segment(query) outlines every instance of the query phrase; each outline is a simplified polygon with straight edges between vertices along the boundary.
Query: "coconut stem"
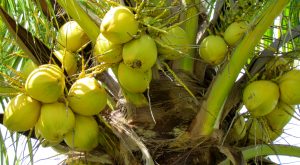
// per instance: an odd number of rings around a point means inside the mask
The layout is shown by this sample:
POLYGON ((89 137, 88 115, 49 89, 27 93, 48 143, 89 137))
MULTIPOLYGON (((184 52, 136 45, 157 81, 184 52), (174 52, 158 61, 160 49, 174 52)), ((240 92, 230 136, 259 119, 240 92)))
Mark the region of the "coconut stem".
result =
MULTIPOLYGON (((293 146, 289 145, 283 145, 277 144, 271 145, 261 144, 263 145, 259 145, 247 147, 243 149, 242 150, 242 154, 244 159, 247 160, 258 156, 273 155, 284 155, 289 156, 300 157, 300 147, 293 146)), ((220 165, 230 165, 230 160, 228 159, 225 160, 218 164, 220 165)))
POLYGON ((210 136, 214 129, 218 129, 219 123, 219 119, 222 113, 223 107, 228 96, 242 68, 246 63, 249 58, 251 58, 251 52, 259 42, 264 33, 269 27, 272 23, 274 19, 278 16, 289 0, 273 0, 268 2, 268 5, 263 9, 261 13, 256 16, 253 20, 252 25, 246 33, 242 41, 238 44, 236 48, 232 53, 232 57, 218 74, 209 91, 207 98, 202 105, 200 110, 191 126, 190 132, 191 138, 196 139, 201 136, 210 136))
POLYGON ((181 59, 174 61, 173 65, 173 69, 181 69, 187 72, 192 73, 193 73, 194 65, 194 58, 196 50, 194 47, 195 44, 196 46, 196 37, 198 29, 198 14, 199 12, 196 6, 196 1, 198 2, 199 0, 182 0, 183 7, 187 11, 183 12, 183 16, 182 20, 185 22, 182 24, 182 28, 187 32, 189 40, 189 44, 190 48, 188 53, 187 56, 181 59))
POLYGON ((88 15, 80 6, 76 0, 58 0, 58 2, 66 11, 83 29, 93 43, 95 43, 97 38, 100 33, 100 29, 97 25, 88 15))

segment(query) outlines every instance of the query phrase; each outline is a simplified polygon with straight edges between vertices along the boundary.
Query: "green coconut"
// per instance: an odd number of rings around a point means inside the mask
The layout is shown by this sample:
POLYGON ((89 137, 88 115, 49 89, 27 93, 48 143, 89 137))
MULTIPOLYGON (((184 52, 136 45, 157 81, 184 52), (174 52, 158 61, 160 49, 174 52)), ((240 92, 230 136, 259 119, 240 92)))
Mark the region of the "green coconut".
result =
POLYGON ((100 34, 97 39, 96 43, 93 50, 94 51, 93 54, 99 63, 117 63, 121 61, 122 59, 122 48, 123 48, 121 44, 115 44, 106 39, 102 34, 100 34))
POLYGON ((246 86, 243 92, 243 102, 249 112, 253 117, 257 117, 266 115, 272 111, 276 106, 279 98, 279 90, 278 85, 272 82, 273 81, 263 80, 260 80, 252 82, 246 86))
POLYGON ((72 110, 78 114, 87 116, 94 115, 95 115, 102 111, 106 105, 107 101, 107 95, 105 90, 95 78, 91 77, 86 77, 78 80, 71 86, 67 99, 72 110))
POLYGON ((72 149, 79 151, 89 151, 95 148, 98 144, 98 140, 99 130, 98 125, 96 121, 93 117, 89 116, 87 116, 75 115, 75 125, 74 130, 70 132, 65 136, 64 140, 68 146, 72 149))
POLYGON ((221 63, 225 58, 227 54, 228 50, 227 45, 225 41, 222 37, 214 35, 210 35, 203 39, 203 40, 200 44, 199 50, 199 54, 202 59, 206 62, 212 65, 217 65, 221 63))
POLYGON ((277 105, 275 109, 273 110, 268 114, 265 117, 270 127, 274 130, 282 130, 286 124, 288 124, 291 119, 292 119, 295 109, 294 109, 295 107, 291 105, 289 105, 281 101, 277 104, 277 105))
POLYGON ((293 105, 300 104, 300 70, 292 70, 288 72, 287 72, 281 76, 278 83, 279 83, 280 95, 280 100, 290 105, 293 105))
POLYGON ((24 64, 24 65, 21 70, 22 75, 27 79, 27 78, 32 71, 37 68, 38 68, 38 64, 37 66, 31 59, 28 59, 24 64))
POLYGON ((25 94, 20 94, 13 98, 12 98, 6 107, 4 112, 3 123, 10 131, 18 131, 16 132, 26 131, 34 127, 39 118, 41 105, 39 101, 33 99, 27 95, 25 94))
POLYGON ((245 118, 242 116, 238 116, 236 120, 234 121, 233 125, 228 134, 229 140, 232 141, 236 141, 240 140, 245 137, 247 128, 246 127, 245 118))
POLYGON ((155 42, 149 35, 143 34, 138 38, 124 44, 122 54, 124 64, 134 69, 141 71, 146 71, 150 69, 155 64, 157 57, 157 50, 155 42))
POLYGON ((269 143, 275 140, 282 134, 283 130, 275 130, 275 131, 270 128, 266 121, 263 120, 251 119, 247 121, 246 126, 248 130, 248 137, 247 137, 250 144, 269 143))
POLYGON ((51 64, 45 64, 34 70, 31 73, 28 77, 25 84, 25 89, 28 95, 35 99, 44 103, 51 103, 57 101, 59 97, 63 94, 63 92, 65 85, 65 81, 64 76, 62 71, 58 66, 51 64))
POLYGON ((181 27, 177 26, 167 30, 167 33, 164 33, 159 36, 156 40, 158 47, 158 53, 166 59, 169 60, 174 60, 187 56, 189 49, 189 42, 188 35, 181 27))
POLYGON ((84 46, 89 42, 89 39, 87 35, 84 31, 76 21, 68 21, 70 22, 66 22, 63 26, 61 26, 58 32, 57 41, 59 45, 57 46, 61 48, 61 46, 67 49, 67 50, 71 52, 75 52, 84 46))
POLYGON ((234 22, 228 26, 224 33, 224 38, 227 44, 231 46, 237 45, 236 44, 240 39, 241 41, 241 39, 247 30, 248 28, 248 26, 246 22, 234 22))
POLYGON ((40 117, 37 123, 35 128, 36 130, 36 136, 40 136, 46 140, 52 142, 59 142, 63 140, 64 136, 74 128, 75 124, 75 119, 74 114, 70 108, 63 103, 55 102, 54 103, 44 104, 43 105, 42 104, 40 117))
POLYGON ((122 62, 122 63, 119 64, 118 71, 118 80, 121 86, 127 90, 128 91, 134 93, 141 93, 145 91, 148 88, 152 78, 152 72, 153 71, 149 70, 145 72, 138 71, 130 67, 129 67, 122 62))
POLYGON ((138 23, 135 19, 135 17, 133 13, 126 7, 122 6, 117 6, 119 7, 112 7, 105 15, 102 20, 102 22, 100 26, 100 31, 102 34, 104 36, 111 42, 115 44, 120 44, 125 43, 129 41, 133 38, 133 36, 137 34, 138 28, 138 23))
POLYGON ((68 75, 72 75, 76 73, 77 71, 77 61, 75 55, 70 52, 66 50, 57 50, 53 52, 54 54, 59 60, 62 64, 62 66, 66 71, 68 75))

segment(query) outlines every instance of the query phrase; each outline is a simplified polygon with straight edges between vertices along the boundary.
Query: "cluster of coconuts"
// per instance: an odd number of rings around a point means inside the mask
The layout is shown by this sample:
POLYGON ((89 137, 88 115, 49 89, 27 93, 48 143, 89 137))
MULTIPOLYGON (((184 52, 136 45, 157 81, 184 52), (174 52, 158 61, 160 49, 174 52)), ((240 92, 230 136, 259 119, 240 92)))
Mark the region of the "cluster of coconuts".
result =
POLYGON ((270 80, 257 80, 250 83, 246 86, 243 92, 243 102, 247 109, 252 119, 249 119, 246 124, 246 126, 249 131, 248 138, 251 140, 258 140, 266 142, 272 141, 282 134, 284 126, 290 121, 293 116, 295 109, 295 105, 300 104, 300 95, 298 91, 300 91, 300 70, 290 70, 285 73, 279 77, 278 81, 274 82, 270 80))
POLYGON ((210 35, 204 38, 201 42, 199 46, 199 54, 202 60, 209 64, 213 65, 217 65, 221 64, 224 60, 228 52, 228 46, 233 47, 239 42, 248 28, 248 26, 246 22, 232 22, 226 29, 224 33, 223 37, 222 37, 218 35, 210 35))
POLYGON ((52 145, 58 144, 64 141, 71 149, 79 151, 89 151, 98 146, 98 140, 99 130, 97 122, 93 116, 98 114, 105 108, 107 101, 107 94, 101 83, 93 77, 87 77, 81 78, 75 81, 68 91, 65 85, 65 77, 63 69, 67 70, 68 75, 73 74, 77 72, 77 62, 73 53, 82 47, 89 41, 86 40, 79 44, 73 44, 75 40, 81 40, 86 34, 75 21, 70 21, 63 25, 59 31, 58 39, 61 49, 54 51, 54 55, 61 61, 62 65, 61 67, 54 64, 46 64, 37 66, 30 60, 26 61, 23 72, 26 73, 25 92, 11 99, 6 108, 4 115, 4 125, 11 131, 21 132, 29 130, 34 128, 36 137, 40 139, 45 143, 52 145), (70 32, 75 29, 75 35, 70 32))
POLYGON ((100 27, 100 33, 95 44, 93 54, 99 63, 118 64, 117 76, 119 83, 123 89, 133 93, 143 93, 148 87, 152 78, 152 71, 151 69, 156 62, 158 57, 158 55, 167 60, 174 60, 183 57, 188 52, 188 37, 186 32, 181 28, 177 26, 172 28, 166 29, 165 33, 157 35, 153 35, 149 33, 141 28, 143 25, 139 23, 132 11, 128 8, 124 6, 118 6, 116 7, 112 7, 103 17, 100 27))

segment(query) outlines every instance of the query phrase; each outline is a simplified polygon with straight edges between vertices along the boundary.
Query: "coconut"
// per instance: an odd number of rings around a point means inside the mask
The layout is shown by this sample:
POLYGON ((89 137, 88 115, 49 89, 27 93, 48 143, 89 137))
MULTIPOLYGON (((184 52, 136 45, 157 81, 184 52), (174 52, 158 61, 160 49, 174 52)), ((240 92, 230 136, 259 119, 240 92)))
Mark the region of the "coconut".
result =
POLYGON ((81 115, 85 115, 87 116, 91 115, 95 115, 102 111, 106 105, 107 101, 107 95, 104 88, 103 88, 95 78, 91 77, 86 77, 76 81, 71 87, 67 98, 69 103, 69 105, 73 111, 81 115))
POLYGON ((242 116, 238 116, 236 120, 234 121, 233 125, 228 134, 229 140, 232 141, 236 141, 240 140, 245 137, 246 133, 246 129, 245 118, 242 116))
POLYGON ((121 86, 130 92, 135 93, 141 93, 145 91, 149 86, 150 82, 152 78, 152 71, 150 70, 144 72, 138 71, 130 67, 129 67, 122 62, 122 63, 119 64, 118 71, 118 79, 121 86))
POLYGON ((58 66, 51 64, 44 64, 46 65, 42 65, 38 68, 31 72, 31 73, 28 77, 25 84, 25 89, 28 95, 35 99, 44 103, 49 103, 57 101, 57 99, 63 94, 64 86, 65 88, 65 83, 64 76, 62 71, 58 66))
POLYGON ((133 36, 137 34, 138 28, 138 23, 135 19, 135 17, 133 13, 126 7, 122 6, 117 6, 119 7, 112 7, 105 15, 102 20, 102 22, 100 26, 100 32, 110 41, 115 44, 120 44, 125 43, 129 41, 133 38, 133 36))
POLYGON ((84 31, 79 25, 76 21, 68 21, 70 22, 66 22, 63 26, 61 26, 58 32, 57 41, 59 45, 57 46, 59 47, 63 46, 65 48, 69 51, 72 52, 74 52, 86 45, 89 41, 89 39, 87 35, 84 31))
POLYGON ((95 46, 93 50, 94 51, 93 54, 99 63, 117 63, 121 61, 122 59, 122 45, 120 44, 114 44, 108 40, 101 34, 100 34, 97 39, 95 46))
POLYGON ((75 124, 75 118, 73 113, 70 108, 63 103, 56 102, 54 103, 46 104, 42 104, 40 117, 36 125, 36 136, 40 136, 46 140, 52 142, 59 142, 63 140, 65 134, 69 132, 74 128, 75 124))
POLYGON ((124 64, 134 69, 141 71, 146 71, 150 69, 155 64, 157 57, 157 50, 155 42, 149 35, 144 34, 139 37, 139 38, 132 40, 129 42, 125 43, 123 48, 122 55, 124 64))
POLYGON ((260 80, 252 82, 251 83, 247 85, 243 92, 243 101, 246 107, 249 112, 253 117, 257 117, 266 115, 272 111, 276 106, 279 98, 279 89, 277 85, 271 81, 265 80, 260 80))
POLYGON ((37 101, 33 99, 25 94, 20 94, 13 98, 12 98, 6 107, 4 112, 3 123, 9 130, 21 132, 22 131, 26 131, 34 127, 39 117, 41 104, 37 101))
POLYGON ((217 65, 221 63, 225 58, 227 54, 228 50, 227 45, 223 38, 219 36, 214 35, 210 35, 203 39, 203 40, 200 44, 199 50, 199 54, 202 59, 206 62, 212 65, 217 65))
POLYGON ((267 143, 271 142, 275 140, 282 134, 283 130, 279 130, 273 131, 269 126, 266 121, 263 120, 251 119, 247 121, 246 126, 248 130, 248 137, 249 143, 253 144, 262 143, 267 143))
POLYGON ((62 64, 63 67, 66 71, 68 75, 72 75, 76 73, 77 71, 77 61, 75 55, 70 52, 66 50, 57 50, 53 52, 54 54, 59 60, 62 64))
POLYGON ((27 79, 27 78, 32 71, 37 68, 39 67, 30 59, 28 59, 24 64, 24 65, 21 70, 22 75, 27 79))
POLYGON ((280 96, 280 100, 290 105, 293 105, 300 104, 300 70, 292 70, 288 72, 287 72, 281 76, 279 80, 280 96))
POLYGON ((295 108, 294 106, 286 104, 286 103, 280 101, 277 105, 275 109, 271 112, 265 116, 266 119, 270 127, 274 130, 282 130, 286 124, 290 121, 293 116, 295 108))
POLYGON ((75 125, 74 130, 70 132, 65 136, 64 140, 68 146, 72 149, 79 151, 89 151, 97 147, 98 143, 98 138, 99 130, 98 125, 95 119, 92 117, 77 115, 75 115, 75 125))
POLYGON ((243 36, 247 30, 248 28, 248 26, 246 22, 234 22, 228 26, 224 33, 224 38, 227 44, 231 46, 234 46, 243 36))
POLYGON ((167 33, 164 33, 159 36, 156 40, 158 47, 158 53, 168 60, 175 60, 183 57, 187 55, 189 50, 189 43, 188 34, 183 29, 178 26, 172 28, 167 30, 167 33))

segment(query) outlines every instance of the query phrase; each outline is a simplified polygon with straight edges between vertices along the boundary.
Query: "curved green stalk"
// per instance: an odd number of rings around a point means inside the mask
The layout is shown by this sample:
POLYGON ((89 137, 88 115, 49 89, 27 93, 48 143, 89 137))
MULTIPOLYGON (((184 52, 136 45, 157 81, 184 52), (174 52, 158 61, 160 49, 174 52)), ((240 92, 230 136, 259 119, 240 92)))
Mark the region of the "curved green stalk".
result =
POLYGON ((192 73, 194 68, 194 58, 196 50, 194 47, 194 46, 196 43, 196 39, 198 28, 198 14, 199 12, 196 5, 195 1, 200 1, 198 0, 182 0, 182 2, 183 6, 186 11, 184 13, 183 20, 184 22, 182 26, 185 31, 187 32, 189 40, 190 48, 186 58, 185 57, 174 62, 174 67, 172 68, 181 69, 187 72, 192 73))
POLYGON ((198 113, 191 127, 190 133, 192 138, 197 138, 201 136, 210 136, 215 128, 218 129, 220 115, 222 114, 223 107, 228 96, 241 70, 251 56, 251 52, 259 42, 264 33, 269 27, 273 22, 274 19, 278 16, 289 1, 290 0, 270 0, 268 4, 264 10, 256 17, 252 23, 253 27, 249 27, 249 29, 242 40, 237 46, 235 50, 233 51, 231 59, 228 62, 224 67, 222 71, 220 71, 212 85, 208 94, 207 98, 202 105, 201 109, 198 113))
MULTIPOLYGON (((277 144, 271 145, 261 144, 263 145, 252 146, 242 149, 242 153, 244 160, 248 160, 252 158, 254 158, 258 156, 273 155, 283 155, 287 156, 300 157, 300 147, 293 146, 289 145, 283 145, 277 144)), ((218 164, 219 165, 230 165, 230 161, 231 160, 227 159, 218 164)))
POLYGON ((80 6, 76 0, 58 0, 58 2, 66 11, 84 30, 93 43, 95 43, 97 38, 100 33, 100 29, 97 25, 88 15, 80 6))

